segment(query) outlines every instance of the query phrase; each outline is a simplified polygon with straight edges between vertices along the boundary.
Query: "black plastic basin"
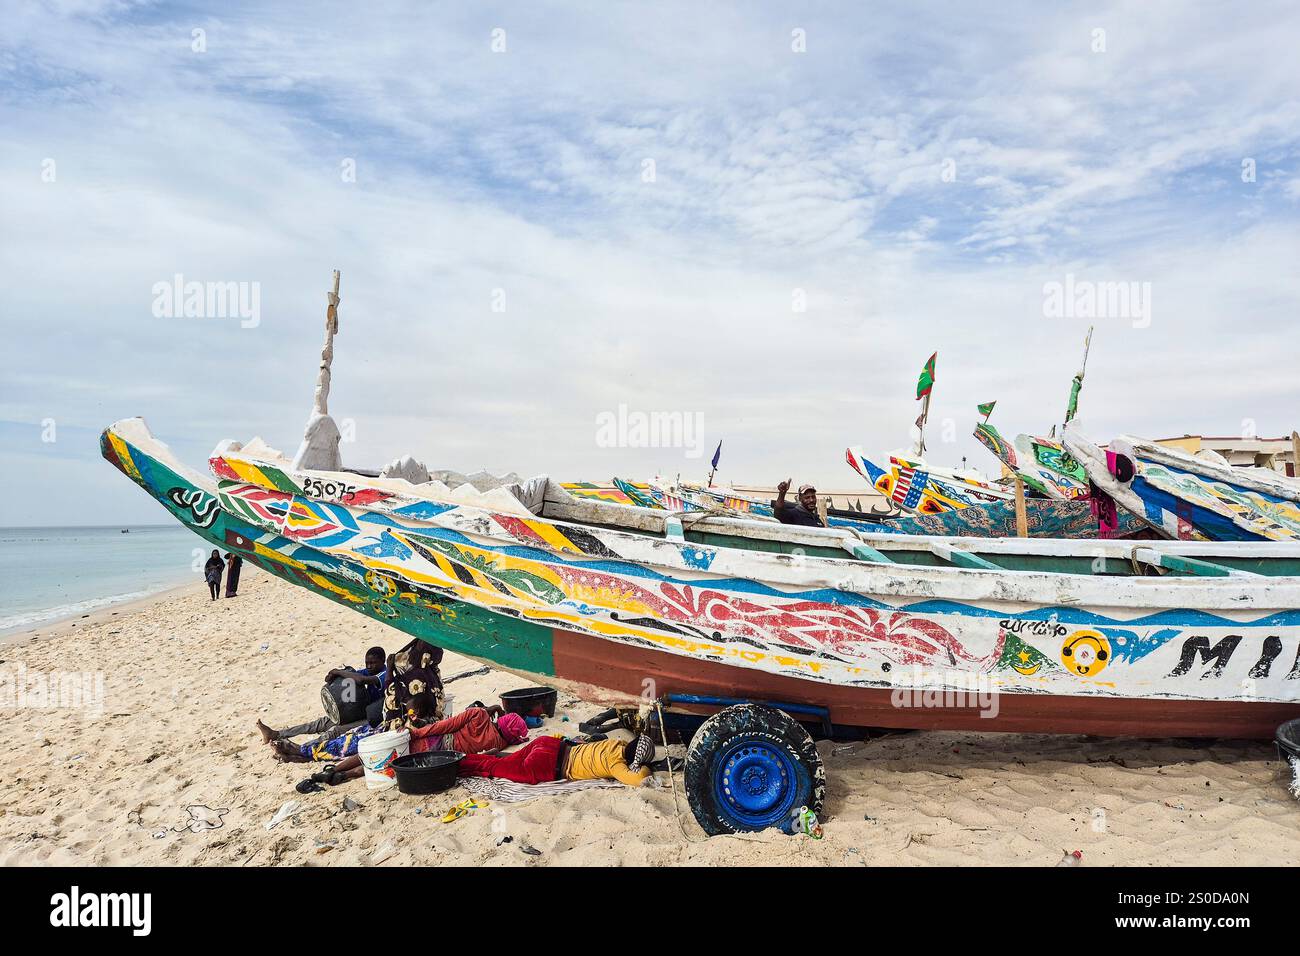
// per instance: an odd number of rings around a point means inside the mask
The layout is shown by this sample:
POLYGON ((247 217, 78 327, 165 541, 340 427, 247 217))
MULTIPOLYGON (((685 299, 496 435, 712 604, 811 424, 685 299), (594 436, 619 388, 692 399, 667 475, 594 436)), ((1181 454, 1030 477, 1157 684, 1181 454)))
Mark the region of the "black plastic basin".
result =
POLYGON ((558 694, 554 688, 544 687, 533 687, 509 691, 501 695, 501 705, 505 711, 523 716, 541 716, 554 717, 558 694))
POLYGON ((456 751, 429 751, 424 753, 403 755, 392 762, 399 791, 405 794, 424 794, 437 793, 450 788, 456 783, 458 765, 465 755, 456 751))

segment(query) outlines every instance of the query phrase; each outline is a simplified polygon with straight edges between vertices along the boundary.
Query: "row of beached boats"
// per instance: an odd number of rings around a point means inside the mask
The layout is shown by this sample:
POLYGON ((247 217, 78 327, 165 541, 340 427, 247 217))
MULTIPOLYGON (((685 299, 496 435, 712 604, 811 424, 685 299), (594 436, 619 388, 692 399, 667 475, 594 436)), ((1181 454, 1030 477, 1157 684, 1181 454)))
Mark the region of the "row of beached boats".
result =
MULTIPOLYGON (((1063 506, 1093 522, 1113 504, 1111 529, 1142 527, 1149 539, 1091 536, 1016 537, 996 515, 1016 512, 1016 492, 899 456, 880 469, 851 448, 850 464, 904 510, 928 496, 948 506, 936 511, 917 506, 878 523, 847 517, 824 528, 779 525, 767 503, 705 486, 620 483, 613 489, 567 485, 544 476, 485 490, 421 480, 420 467, 368 472, 343 467, 327 402, 338 303, 336 274, 313 413, 300 452, 292 460, 259 441, 218 444, 205 474, 181 464, 138 418, 119 421, 101 435, 102 454, 181 522, 215 546, 241 554, 257 567, 409 634, 600 704, 643 709, 648 696, 667 711, 705 715, 731 702, 773 702, 831 728, 896 727, 1163 736, 1263 737, 1300 712, 1300 481, 1231 468, 1129 438, 1100 449, 1070 427, 1062 439, 1003 442, 991 427, 983 431, 1003 463, 1038 495, 1022 502, 1048 529, 1063 506), (943 533, 944 523, 962 515, 962 534, 943 533)), ((791 799, 809 802, 808 790, 781 789, 792 768, 806 781, 817 752, 772 744, 760 726, 710 757, 714 805, 732 806, 733 829, 755 828, 791 799), (753 800, 733 791, 741 765, 753 800)))

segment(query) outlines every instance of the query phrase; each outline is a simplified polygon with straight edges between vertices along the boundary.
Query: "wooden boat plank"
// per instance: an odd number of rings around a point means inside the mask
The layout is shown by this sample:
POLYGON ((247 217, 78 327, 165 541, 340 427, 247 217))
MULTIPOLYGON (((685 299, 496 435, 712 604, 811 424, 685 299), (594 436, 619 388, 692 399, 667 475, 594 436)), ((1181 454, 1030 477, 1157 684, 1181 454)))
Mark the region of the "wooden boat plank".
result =
POLYGON ((1172 571, 1195 575, 1215 577, 1232 576, 1259 576, 1253 572, 1234 569, 1208 561, 1187 557, 1183 555, 1146 548, 1135 548, 1134 553, 1135 560, 1172 571))
POLYGON ((981 568, 989 570, 1001 571, 1006 569, 994 563, 969 552, 957 548, 947 542, 930 542, 930 549, 933 553, 955 565, 971 568, 981 568))

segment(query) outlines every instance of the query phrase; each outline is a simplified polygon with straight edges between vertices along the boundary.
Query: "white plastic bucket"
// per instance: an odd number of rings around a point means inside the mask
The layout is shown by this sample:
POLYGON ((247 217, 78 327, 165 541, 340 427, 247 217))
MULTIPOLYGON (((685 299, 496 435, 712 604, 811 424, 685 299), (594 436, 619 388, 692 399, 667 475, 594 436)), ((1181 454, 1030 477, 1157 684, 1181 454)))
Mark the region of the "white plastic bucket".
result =
POLYGON ((395 772, 391 765, 393 760, 410 752, 410 732, 404 729, 396 732, 384 732, 373 734, 358 743, 357 752, 363 767, 367 789, 386 789, 396 784, 395 772))

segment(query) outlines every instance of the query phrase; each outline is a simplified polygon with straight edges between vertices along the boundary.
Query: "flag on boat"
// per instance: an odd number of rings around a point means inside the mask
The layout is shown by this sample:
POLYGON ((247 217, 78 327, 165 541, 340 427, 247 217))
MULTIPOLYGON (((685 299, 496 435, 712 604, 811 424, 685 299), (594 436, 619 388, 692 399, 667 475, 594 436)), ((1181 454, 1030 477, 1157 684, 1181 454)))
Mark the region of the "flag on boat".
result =
POLYGON ((720 440, 716 450, 712 458, 711 465, 713 469, 717 469, 720 459, 722 441, 720 440))
POLYGON ((978 412, 987 420, 996 405, 996 401, 993 402, 978 404, 977 407, 978 412))
POLYGON ((1080 392, 1082 384, 1082 375, 1076 375, 1073 380, 1066 415, 1066 421, 1067 423, 1073 420, 1077 414, 1078 402, 1080 392))
POLYGON ((937 356, 937 351, 927 361, 919 377, 916 396, 918 400, 930 394, 934 384, 935 376, 935 367, 937 356))

